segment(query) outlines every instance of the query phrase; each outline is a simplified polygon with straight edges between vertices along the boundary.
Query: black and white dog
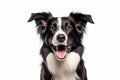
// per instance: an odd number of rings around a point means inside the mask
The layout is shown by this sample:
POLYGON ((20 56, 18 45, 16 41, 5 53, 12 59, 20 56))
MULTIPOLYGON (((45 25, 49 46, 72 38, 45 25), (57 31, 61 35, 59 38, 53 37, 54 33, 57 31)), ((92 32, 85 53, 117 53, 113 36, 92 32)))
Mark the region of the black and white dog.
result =
POLYGON ((43 44, 40 53, 42 55, 43 61, 42 65, 41 72, 40 80, 87 80, 86 67, 85 69, 83 58, 82 60, 82 55, 84 50, 84 46, 82 44, 82 40, 83 34, 85 31, 86 24, 87 22, 94 23, 91 17, 91 15, 88 15, 80 13, 73 13, 72 11, 68 17, 53 17, 51 13, 41 12, 43 13, 33 13, 28 21, 29 22, 33 20, 35 20, 37 28, 37 32, 40 33, 41 38, 43 42, 43 44))

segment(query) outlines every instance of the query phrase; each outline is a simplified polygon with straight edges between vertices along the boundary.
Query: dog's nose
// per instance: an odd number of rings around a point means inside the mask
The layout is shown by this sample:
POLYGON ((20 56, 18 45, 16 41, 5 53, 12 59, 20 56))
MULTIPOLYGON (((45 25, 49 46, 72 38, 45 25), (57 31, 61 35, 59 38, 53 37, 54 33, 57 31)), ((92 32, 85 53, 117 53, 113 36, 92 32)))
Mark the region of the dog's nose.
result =
POLYGON ((58 42, 64 42, 65 40, 65 35, 63 34, 58 34, 57 37, 58 42))

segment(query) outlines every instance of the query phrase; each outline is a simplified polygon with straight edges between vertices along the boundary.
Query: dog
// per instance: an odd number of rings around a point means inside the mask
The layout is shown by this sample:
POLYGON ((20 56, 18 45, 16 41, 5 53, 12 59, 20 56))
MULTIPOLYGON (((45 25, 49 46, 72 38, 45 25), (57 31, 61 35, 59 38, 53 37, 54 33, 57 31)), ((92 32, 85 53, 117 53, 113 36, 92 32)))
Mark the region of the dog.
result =
POLYGON ((43 59, 41 71, 40 78, 40 80, 87 80, 87 74, 86 69, 84 63, 84 61, 82 57, 84 49, 82 42, 83 35, 85 31, 87 22, 88 22, 93 24, 94 23, 91 16, 92 15, 84 14, 77 12, 76 13, 72 12, 66 17, 53 17, 51 13, 49 12, 42 12, 40 13, 32 13, 30 18, 29 18, 28 22, 35 20, 36 25, 37 29, 37 33, 41 35, 40 36, 43 42, 40 53, 41 54, 43 59))

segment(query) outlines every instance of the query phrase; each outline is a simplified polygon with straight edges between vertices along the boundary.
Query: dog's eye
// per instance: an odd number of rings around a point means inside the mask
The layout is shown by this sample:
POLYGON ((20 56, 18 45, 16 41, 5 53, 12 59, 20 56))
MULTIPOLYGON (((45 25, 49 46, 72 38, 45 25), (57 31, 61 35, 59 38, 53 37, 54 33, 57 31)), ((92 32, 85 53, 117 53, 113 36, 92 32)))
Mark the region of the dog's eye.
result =
POLYGON ((66 31, 69 32, 73 29, 72 28, 69 24, 67 27, 66 25, 66 31))
POLYGON ((51 31, 55 31, 56 29, 56 27, 55 26, 51 26, 50 29, 51 31))

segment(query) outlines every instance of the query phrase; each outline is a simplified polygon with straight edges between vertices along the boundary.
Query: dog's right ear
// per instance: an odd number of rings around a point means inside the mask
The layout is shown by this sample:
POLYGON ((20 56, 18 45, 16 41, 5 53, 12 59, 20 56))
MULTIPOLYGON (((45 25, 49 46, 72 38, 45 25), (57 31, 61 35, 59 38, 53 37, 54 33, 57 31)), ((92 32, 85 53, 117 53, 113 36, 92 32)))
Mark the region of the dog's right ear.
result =
POLYGON ((36 25, 38 30, 38 34, 39 33, 43 34, 45 32, 47 25, 47 21, 52 18, 52 14, 49 12, 50 13, 43 12, 41 13, 32 13, 30 18, 29 18, 28 22, 30 22, 34 20, 35 20, 36 25))

